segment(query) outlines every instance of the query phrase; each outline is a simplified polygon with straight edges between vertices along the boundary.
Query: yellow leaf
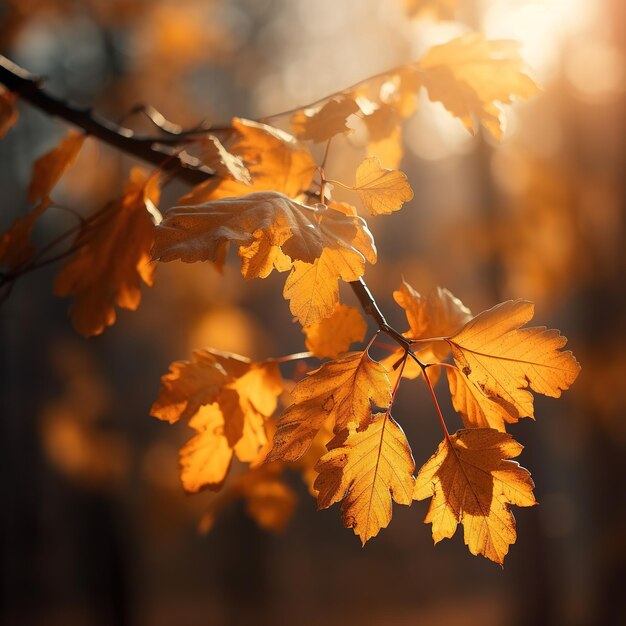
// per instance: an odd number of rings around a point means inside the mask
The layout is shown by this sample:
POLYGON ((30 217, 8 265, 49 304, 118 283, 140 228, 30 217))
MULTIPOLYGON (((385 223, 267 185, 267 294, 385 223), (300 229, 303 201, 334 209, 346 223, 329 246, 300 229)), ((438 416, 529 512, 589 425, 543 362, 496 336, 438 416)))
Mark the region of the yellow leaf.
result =
POLYGON ((321 256, 311 264, 296 261, 291 272, 286 281, 283 293, 284 297, 290 301, 290 309, 292 313, 304 327, 314 325, 331 316, 339 300, 338 277, 347 282, 356 280, 363 275, 365 268, 363 256, 355 250, 338 248, 340 249, 324 249, 321 256))
POLYGON ((303 140, 311 140, 316 143, 326 141, 338 134, 344 133, 350 130, 346 124, 347 118, 359 111, 359 107, 352 94, 343 94, 327 102, 323 107, 316 111, 299 111, 292 116, 291 124, 296 136, 303 140))
POLYGON ((436 452, 421 468, 416 478, 414 499, 421 500, 433 497, 424 522, 432 524, 432 534, 435 543, 453 536, 459 523, 464 526, 464 541, 473 555, 481 554, 493 561, 502 565, 510 545, 516 541, 515 520, 510 510, 510 505, 529 506, 536 504, 532 491, 534 484, 529 473, 516 462, 509 460, 518 456, 523 447, 513 440, 510 435, 493 430, 480 428, 460 431, 442 442, 436 452))
POLYGON ((38 219, 47 209, 50 205, 50 200, 46 198, 40 202, 37 206, 24 216, 16 218, 12 226, 6 231, 0 235, 0 266, 6 266, 12 269, 29 261, 36 249, 34 245, 31 241, 31 233, 35 223, 38 219))
POLYGON ((343 304, 337 304, 330 316, 315 324, 303 328, 306 338, 305 344, 308 350, 315 356, 319 358, 337 358, 339 354, 347 351, 352 343, 363 341, 367 327, 367 324, 357 309, 343 304))
POLYGON ((498 397, 490 398, 476 385, 472 382, 459 369, 446 368, 448 381, 453 407, 461 415, 465 428, 492 428, 502 432, 506 430, 505 424, 518 421, 518 414, 513 406, 505 404, 504 400, 498 397))
MULTIPOLYGON (((416 340, 447 337, 458 331, 471 317, 471 312, 461 301, 444 288, 438 287, 432 290, 427 296, 423 296, 403 279, 400 288, 393 293, 396 303, 404 309, 410 329, 402 334, 409 339, 416 340)), ((443 340, 438 340, 416 346, 414 351, 422 362, 429 363, 439 362, 445 359, 449 352, 449 345, 443 340)), ((420 375, 421 370, 413 361, 409 359, 403 373, 403 377, 413 379, 420 375)), ((404 351, 400 348, 382 361, 389 369, 403 355, 404 351)), ((434 383, 438 374, 431 369, 431 381, 434 383)))
POLYGON ((54 293, 58 296, 74 295, 74 301, 69 310, 75 330, 86 337, 101 334, 105 327, 113 324, 116 318, 115 305, 130 310, 136 310, 141 300, 141 282, 152 286, 154 266, 149 256, 154 237, 154 228, 150 213, 158 213, 155 207, 159 199, 159 183, 156 177, 145 178, 139 169, 133 171, 122 198, 110 204, 98 218, 88 222, 81 228, 74 243, 77 250, 62 267, 55 280, 54 293))
POLYGON ((233 456, 233 451, 224 433, 224 417, 217 403, 201 407, 189 422, 190 427, 197 431, 196 435, 181 448, 180 455, 181 480, 185 490, 190 493, 196 493, 203 489, 219 490, 228 472, 233 456))
POLYGON ((454 360, 464 375, 490 399, 505 407, 514 422, 520 417, 533 417, 533 399, 528 387, 536 392, 556 398, 573 383, 581 369, 571 351, 559 351, 568 341, 556 330, 549 330, 544 327, 519 328, 532 319, 535 305, 527 301, 517 300, 502 303, 480 314, 466 324, 462 330, 448 340, 454 360))
POLYGON ((47 198, 54 187, 65 172, 75 161, 85 139, 86 135, 71 130, 66 137, 53 149, 42 156, 35 161, 28 193, 29 200, 34 203, 39 202, 47 198))
POLYGON ((248 279, 268 276, 273 270, 284 271, 291 267, 291 261, 313 262, 321 256, 323 250, 329 251, 333 257, 350 255, 375 261, 375 250, 372 237, 364 221, 357 216, 349 216, 321 205, 312 207, 301 204, 278 192, 256 192, 243 197, 218 200, 199 205, 175 207, 169 210, 156 230, 153 256, 164 262, 179 259, 186 262, 211 261, 221 268, 230 241, 239 246, 239 254, 242 259, 242 274, 248 279))
POLYGON ((400 209, 404 202, 410 201, 413 197, 413 192, 404 173, 397 170, 390 170, 382 168, 379 160, 376 156, 364 159, 357 169, 354 189, 358 194, 365 206, 372 215, 378 215, 389 214, 400 209))
POLYGON ((510 103, 515 99, 530 97, 538 92, 538 87, 524 71, 524 65, 519 52, 520 43, 506 40, 486 40, 483 34, 473 33, 455 39, 445 44, 433 47, 427 52, 416 66, 422 70, 420 81, 427 90, 430 100, 440 102, 453 115, 459 118, 467 129, 474 133, 477 129, 474 119, 478 119, 494 137, 500 138, 503 130, 498 103, 510 103))
POLYGON ((273 446, 267 457, 269 461, 278 460, 294 461, 304 454, 328 418, 335 423, 335 432, 345 429, 351 421, 363 428, 368 424, 371 418, 371 402, 380 407, 387 407, 391 397, 391 389, 386 369, 378 363, 370 359, 366 352, 352 352, 337 360, 326 363, 296 384, 292 394, 292 403, 279 418, 277 431, 274 436, 273 446))
POLYGON ((170 372, 162 377, 162 389, 151 410, 151 415, 172 423, 180 419, 189 419, 189 424, 197 433, 181 450, 181 478, 186 491, 195 492, 205 488, 216 490, 221 488, 234 452, 240 461, 250 463, 257 460, 267 441, 265 420, 275 412, 278 396, 283 392, 283 382, 276 362, 254 363, 237 355, 216 351, 198 350, 193 353, 192 361, 180 361, 170 364, 170 372))
POLYGON ((161 377, 161 388, 159 396, 152 406, 151 415, 169 423, 174 423, 180 419, 190 420, 199 410, 202 406, 213 403, 229 375, 214 353, 207 350, 195 350, 192 355, 192 361, 176 361, 170 364, 170 371, 161 377))
POLYGON ((233 118, 232 125, 237 137, 227 148, 231 154, 242 159, 252 177, 251 184, 216 177, 195 187, 190 193, 180 199, 179 203, 190 205, 218 199, 235 197, 259 191, 277 191, 294 198, 309 188, 317 166, 308 150, 289 133, 262 123, 238 118, 233 118))
POLYGON ((328 445, 329 452, 318 461, 316 469, 319 473, 314 486, 318 491, 318 509, 324 509, 343 499, 341 508, 344 525, 354 530, 364 544, 371 538, 377 535, 381 528, 387 527, 392 517, 392 500, 399 504, 411 506, 415 481, 413 475, 415 467, 410 448, 403 431, 390 416, 378 413, 363 431, 352 429, 339 434, 328 445))
POLYGON ((0 139, 4 137, 8 131, 18 120, 18 111, 16 105, 17 95, 1 86, 0 87, 0 139))

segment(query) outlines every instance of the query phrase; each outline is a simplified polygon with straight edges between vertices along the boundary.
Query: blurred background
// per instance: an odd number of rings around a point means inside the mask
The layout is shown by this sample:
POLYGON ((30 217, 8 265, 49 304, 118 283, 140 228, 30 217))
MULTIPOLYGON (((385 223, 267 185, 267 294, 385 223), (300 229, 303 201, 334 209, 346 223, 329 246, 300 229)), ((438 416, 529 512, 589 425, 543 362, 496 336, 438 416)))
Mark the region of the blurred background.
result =
MULTIPOLYGON (((544 93, 507 109, 505 138, 499 145, 482 133, 472 138, 456 119, 422 95, 417 113, 405 126, 403 168, 415 191, 415 199, 396 215, 369 219, 379 250, 379 263, 367 269, 366 280, 389 318, 404 331, 406 320, 390 296, 403 276, 419 291, 445 285, 476 313, 510 297, 534 300, 537 322, 561 329, 584 368, 577 382, 560 400, 536 398, 537 424, 524 419, 511 432, 526 447, 519 461, 533 472, 540 507, 515 511, 519 536, 503 568, 468 553, 460 535, 433 547, 429 527, 422 523, 428 503, 395 508, 391 525, 365 547, 341 523, 337 506, 319 514, 298 475, 289 479, 300 497, 293 519, 281 535, 261 531, 238 503, 225 510, 207 536, 196 529, 212 495, 185 496, 178 480, 177 454, 190 431, 149 418, 149 409, 171 360, 189 358, 192 348, 211 346, 258 358, 303 350, 303 337, 281 296, 282 276, 245 284, 233 262, 221 276, 209 265, 162 264, 137 313, 121 312, 114 327, 87 341, 75 334, 67 315, 68 302, 51 296, 54 267, 24 277, 1 308, 2 614, 6 624, 167 626, 276 624, 478 626, 626 624, 626 393, 626 221, 626 4, 621 0, 412 0, 1 0, 0 51, 34 73, 45 75, 49 91, 139 129, 154 131, 140 117, 127 115, 134 105, 148 102, 179 125, 191 126, 204 119, 220 124, 235 116, 257 118, 311 102, 373 74, 417 59, 428 47, 473 29, 522 42, 522 54, 544 93), (421 5, 446 8, 441 14, 415 11, 421 5)), ((67 129, 24 104, 19 122, 0 144, 0 230, 28 211, 26 192, 33 160, 54 145, 67 129)), ((86 214, 99 208, 120 189, 133 161, 90 139, 54 194, 56 201, 86 214)), ((403 385, 394 414, 409 436, 418 467, 433 453, 442 436, 422 381, 403 385)), ((334 144, 328 165, 334 177, 350 181, 363 153, 356 134, 334 144)), ((39 242, 74 222, 70 212, 50 209, 34 235, 39 242)), ((160 206, 165 209, 186 187, 170 185, 160 206)), ((443 405, 451 429, 460 423, 442 392, 443 405)), ((356 304, 347 290, 342 301, 356 304)))

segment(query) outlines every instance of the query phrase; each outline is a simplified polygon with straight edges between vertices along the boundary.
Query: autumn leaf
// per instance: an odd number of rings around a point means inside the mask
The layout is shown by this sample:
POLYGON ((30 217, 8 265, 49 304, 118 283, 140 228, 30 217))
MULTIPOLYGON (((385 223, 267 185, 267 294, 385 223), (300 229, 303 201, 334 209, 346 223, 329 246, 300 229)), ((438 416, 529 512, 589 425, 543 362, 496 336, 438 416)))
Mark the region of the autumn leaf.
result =
POLYGON ((421 468, 416 478, 414 499, 421 500, 433 497, 424 522, 432 524, 432 534, 435 543, 453 536, 459 523, 463 524, 465 543, 473 555, 480 554, 493 561, 502 565, 510 545, 516 541, 515 520, 510 510, 510 505, 529 506, 536 504, 532 491, 534 485, 529 472, 510 459, 517 457, 522 451, 522 446, 513 440, 510 435, 491 429, 480 428, 459 431, 442 442, 436 452, 421 468))
POLYGON ((260 191, 276 191, 293 198, 309 188, 317 167, 310 153, 295 137, 284 131, 262 123, 233 117, 232 127, 235 132, 235 138, 227 147, 230 154, 241 159, 251 177, 250 183, 235 179, 215 177, 199 185, 179 200, 180 204, 191 205, 219 199, 236 197, 260 191))
POLYGON ((224 434, 224 416, 217 404, 202 406, 189 422, 189 426, 198 433, 181 448, 180 453, 181 480, 185 490, 190 493, 195 493, 204 488, 219 490, 223 483, 229 470, 233 455, 233 450, 224 434))
POLYGON ((354 422, 361 428, 365 427, 371 419, 371 403, 384 408, 390 403, 391 389, 387 371, 384 367, 370 358, 366 352, 352 352, 339 359, 325 363, 319 368, 297 383, 292 393, 292 403, 278 419, 278 427, 273 439, 273 446, 267 457, 268 461, 280 460, 295 461, 304 454, 327 419, 332 419, 336 433, 347 428, 349 423, 354 422))
POLYGON ((167 212, 163 221, 157 228, 153 256, 161 261, 182 260, 186 262, 212 261, 220 268, 223 264, 227 246, 231 242, 239 246, 239 254, 242 259, 242 274, 248 279, 268 276, 272 270, 285 271, 291 267, 291 261, 313 262, 321 256, 323 249, 336 250, 338 254, 353 252, 363 260, 364 254, 376 258, 372 238, 364 221, 356 216, 349 216, 319 204, 315 207, 306 206, 278 192, 258 192, 241 197, 218 200, 199 205, 174 207, 167 212))
POLYGON ((517 300, 504 302, 480 314, 467 323, 460 332, 448 339, 454 359, 463 377, 467 378, 465 387, 470 391, 461 399, 464 387, 457 385, 453 399, 456 405, 465 409, 464 417, 471 422, 471 411, 481 412, 491 427, 503 428, 500 418, 493 417, 494 405, 485 406, 482 395, 499 405, 498 411, 504 421, 514 421, 525 416, 534 417, 532 395, 528 389, 552 397, 560 397, 561 391, 569 388, 579 374, 580 366, 570 351, 559 351, 568 341, 556 330, 549 330, 544 327, 519 328, 532 319, 535 305, 527 301, 517 300), (502 410, 506 410, 511 420, 502 417, 502 410), (470 385, 478 387, 476 392, 470 385))
POLYGON ((5 266, 14 269, 30 260, 36 249, 31 240, 31 234, 35 223, 50 205, 50 200, 46 198, 40 202, 37 206, 24 216, 16 219, 11 227, 0 235, 0 266, 5 266))
POLYGON ((397 170, 382 169, 379 159, 375 157, 371 157, 364 160, 357 169, 354 188, 364 205, 372 215, 378 215, 389 214, 400 209, 404 202, 410 201, 413 197, 413 192, 404 173, 397 170))
POLYGON ((324 249, 320 257, 311 264, 295 261, 291 272, 286 281, 283 293, 284 297, 290 301, 290 309, 292 313, 304 327, 312 326, 331 316, 339 301, 339 292, 338 279, 348 282, 358 280, 363 274, 365 270, 365 264, 364 255, 371 263, 375 261, 372 248, 361 246, 357 250, 346 248, 324 249))
POLYGON ((192 356, 192 361, 177 361, 170 364, 170 371, 162 377, 161 391, 151 410, 153 416, 172 423, 184 418, 197 433, 181 450, 181 479, 186 490, 193 493, 206 488, 213 490, 220 490, 234 454, 240 461, 250 463, 256 460, 267 442, 265 420, 275 412, 278 396, 283 392, 283 382, 276 362, 256 363, 234 354, 198 349, 192 356))
POLYGON ((335 136, 349 131, 346 122, 349 116, 358 112, 359 106, 351 93, 344 93, 330 100, 317 111, 299 111, 292 117, 291 125, 297 137, 302 140, 310 140, 316 143, 326 141, 335 136))
POLYGON ((28 191, 29 200, 34 203, 40 202, 48 197, 50 193, 65 172, 75 161, 87 135, 73 131, 70 131, 55 148, 40 157, 35 161, 28 191))
POLYGON ((364 544, 371 538, 377 535, 381 528, 387 527, 392 517, 392 498, 397 504, 412 505, 415 467, 410 448, 403 431, 391 417, 383 413, 375 414, 365 429, 359 430, 352 428, 337 435, 328 445, 329 452, 318 461, 315 469, 320 473, 314 485, 318 492, 318 508, 323 509, 343 500, 341 508, 344 525, 354 530, 364 544))
POLYGON ((519 53, 520 43, 506 40, 486 40, 483 34, 472 33, 434 47, 427 51, 416 67, 422 72, 416 77, 427 90, 430 99, 441 103, 453 115, 459 118, 467 129, 474 134, 477 129, 475 118, 496 138, 501 138, 503 130, 499 104, 511 103, 515 99, 530 97, 538 92, 538 87, 524 71, 523 62, 519 53))
POLYGON ((363 341, 367 327, 367 324, 357 309, 343 304, 337 304, 330 316, 317 323, 302 329, 306 337, 305 343, 308 350, 315 356, 319 358, 337 358, 339 354, 347 351, 352 343, 363 341))
POLYGON ((2 139, 13 125, 18 121, 18 112, 16 104, 17 100, 17 95, 1 86, 0 87, 0 139, 2 139))
MULTIPOLYGON (((156 177, 147 177, 137 168, 132 173, 122 198, 110 204, 102 214, 82 226, 73 245, 77 250, 62 267, 55 280, 54 293, 58 296, 74 296, 74 301, 69 310, 75 330, 87 337, 102 333, 105 327, 113 324, 116 318, 115 305, 130 310, 136 310, 141 300, 141 282, 151 286, 153 282, 153 267, 149 253, 153 243, 153 224, 150 211, 155 212, 159 197, 159 183, 156 177)), ((40 186, 38 194, 44 191, 40 186)))
MULTIPOLYGON (((402 334, 407 338, 413 340, 419 340, 431 338, 436 340, 415 346, 414 351, 420 360, 425 363, 433 363, 443 361, 449 353, 450 348, 446 341, 441 339, 449 336, 460 330, 471 317, 471 311, 446 288, 436 287, 424 297, 403 279, 399 289, 393 292, 395 302, 404 309, 410 329, 402 334)), ((422 369, 409 359, 402 375, 406 378, 413 379, 420 375, 422 369)), ((389 369, 404 355, 404 349, 398 349, 382 361, 389 369)), ((431 379, 434 384, 439 374, 431 370, 431 379)))
POLYGON ((446 368, 447 377, 452 401, 454 409, 460 414, 466 428, 492 428, 505 433, 507 423, 513 423, 517 421, 518 412, 501 398, 495 396, 491 398, 484 393, 481 388, 473 383, 460 371, 454 368, 446 368))
POLYGON ((217 137, 210 135, 202 140, 202 152, 199 158, 202 162, 215 171, 218 176, 229 178, 239 183, 249 186, 252 182, 252 178, 241 157, 230 153, 224 146, 217 137))

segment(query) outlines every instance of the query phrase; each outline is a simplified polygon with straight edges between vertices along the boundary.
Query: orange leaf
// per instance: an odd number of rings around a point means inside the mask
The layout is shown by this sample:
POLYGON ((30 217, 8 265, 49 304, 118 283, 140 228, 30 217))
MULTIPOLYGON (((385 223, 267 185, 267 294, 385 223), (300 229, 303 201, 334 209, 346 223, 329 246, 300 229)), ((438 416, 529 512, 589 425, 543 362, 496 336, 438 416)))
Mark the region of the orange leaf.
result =
POLYGON ((251 175, 251 184, 228 179, 215 178, 199 185, 180 200, 180 204, 196 204, 212 200, 235 197, 259 191, 276 191, 293 198, 309 188, 317 166, 308 150, 289 133, 262 123, 244 119, 234 118, 231 125, 236 132, 236 138, 227 148, 234 157, 240 157, 251 175))
POLYGON ((335 136, 349 131, 346 122, 349 116, 359 111, 359 107, 352 94, 342 94, 324 104, 319 110, 315 111, 306 110, 297 112, 292 118, 291 125, 297 137, 303 140, 311 140, 316 143, 326 141, 335 136))
POLYGON ((520 44, 514 41, 502 40, 487 40, 481 33, 471 33, 429 49, 417 65, 422 71, 418 78, 426 89, 431 100, 441 102, 450 113, 461 120, 465 127, 473 133, 477 130, 475 118, 496 138, 501 138, 503 130, 499 103, 511 103, 514 99, 531 97, 539 91, 537 85, 523 70, 523 62, 519 53, 520 44))
POLYGON ((16 105, 17 99, 17 95, 1 86, 0 87, 0 139, 4 137, 9 130, 18 120, 18 111, 16 105))
POLYGON ((313 262, 321 256, 323 249, 335 251, 334 256, 352 252, 362 259, 364 254, 375 259, 375 251, 372 238, 364 221, 356 216, 349 216, 321 205, 314 207, 303 205, 278 192, 258 192, 241 197, 218 200, 195 206, 174 207, 167 212, 164 220, 157 228, 153 256, 162 261, 181 260, 191 262, 209 260, 222 267, 229 241, 239 246, 239 254, 242 259, 242 274, 248 279, 257 277, 266 278, 274 269, 285 271, 291 267, 291 261, 313 262))
POLYGON ((57 296, 73 295, 75 299, 70 308, 70 313, 74 327, 81 334, 88 337, 102 333, 105 327, 114 324, 116 317, 115 306, 135 311, 141 301, 141 283, 153 285, 153 268, 149 252, 153 243, 153 223, 149 211, 157 212, 155 206, 159 198, 158 178, 152 177, 148 178, 135 168, 122 198, 110 204, 100 216, 85 223, 74 242, 76 251, 63 266, 56 278, 54 292, 57 296))
POLYGON ((37 220, 47 209, 50 205, 49 199, 44 199, 33 209, 25 216, 17 218, 9 229, 0 235, 0 266, 7 266, 12 269, 29 261, 36 249, 30 238, 34 225, 37 220))
POLYGON ((32 176, 28 191, 29 200, 34 203, 39 202, 47 198, 54 187, 68 168, 74 163, 85 139, 86 135, 71 130, 67 135, 56 147, 39 158, 34 163, 32 176))
POLYGON ((403 431, 391 417, 380 413, 373 416, 372 421, 362 430, 351 429, 337 435, 328 445, 329 452, 318 461, 316 469, 319 473, 314 486, 318 491, 318 509, 324 509, 343 499, 341 508, 344 525, 354 530, 364 544, 371 538, 377 535, 381 528, 387 527, 392 517, 392 500, 399 504, 411 505, 415 482, 413 475, 415 467, 409 444, 403 431))
MULTIPOLYGON (((403 279, 401 286, 393 294, 395 300, 405 311, 410 328, 403 335, 408 338, 416 340, 421 339, 446 337, 458 331, 471 317, 471 312, 463 303, 446 289, 438 287, 431 291, 427 296, 423 296, 403 279)), ((444 340, 438 340, 430 343, 420 344, 414 350, 422 362, 433 363, 444 360, 449 353, 449 346, 444 340)), ((421 370, 413 361, 409 359, 403 373, 403 377, 413 379, 420 375, 421 370)), ((403 349, 399 349, 382 361, 389 369, 404 353, 403 349)), ((438 371, 435 375, 431 368, 431 373, 438 377, 438 371)), ((433 384, 436 380, 431 376, 433 384)))
POLYGON ((283 384, 277 364, 273 362, 255 363, 237 355, 216 351, 198 350, 193 352, 192 361, 180 361, 170 364, 170 372, 162 377, 162 389, 151 410, 153 416, 172 423, 182 418, 189 420, 189 426, 198 433, 181 449, 181 479, 186 490, 193 493, 206 488, 214 490, 220 489, 228 471, 234 453, 243 463, 257 461, 262 449, 267 443, 265 420, 275 412, 278 396, 283 392, 283 384))
POLYGON ((357 309, 343 304, 337 304, 332 314, 318 323, 303 328, 306 338, 306 347, 315 356, 319 358, 337 358, 340 353, 347 351, 352 343, 363 341, 367 327, 367 324, 357 309))
POLYGON ((413 192, 404 173, 398 170, 391 170, 382 168, 379 159, 375 157, 368 157, 357 168, 354 188, 364 205, 372 215, 380 215, 389 214, 400 209, 404 202, 410 201, 413 197, 413 192))
POLYGON ((529 506, 536 504, 532 491, 534 484, 529 473, 516 462, 509 460, 518 456, 523 448, 508 435, 492 429, 481 429, 459 430, 449 439, 444 439, 437 451, 421 468, 416 479, 414 499, 421 500, 433 497, 424 523, 431 523, 434 543, 453 536, 459 523, 464 526, 464 541, 472 554, 480 554, 502 565, 510 545, 516 541, 515 520, 510 510, 510 505, 529 506))
POLYGON ((203 150, 200 156, 200 160, 215 171, 217 175, 228 178, 245 185, 250 186, 252 182, 251 176, 241 157, 230 153, 224 146, 217 137, 210 135, 203 139, 202 146, 203 150))
MULTIPOLYGON (((581 369, 571 351, 559 351, 568 341, 556 330, 549 330, 544 327, 520 328, 533 318, 534 305, 528 301, 518 300, 505 302, 481 313, 466 324, 462 330, 448 340, 453 357, 463 376, 467 378, 466 385, 471 391, 470 385, 478 386, 478 391, 472 390, 467 398, 474 407, 479 391, 507 411, 512 421, 525 416, 533 417, 533 399, 528 387, 536 392, 556 398, 573 383, 581 369)), ((455 403, 465 410, 465 419, 471 419, 466 403, 458 396, 455 403)), ((496 420, 491 425, 502 427, 502 423, 496 420)))
POLYGON ((268 461, 279 460, 295 461, 306 452, 318 432, 328 419, 333 420, 335 432, 345 429, 352 421, 360 427, 365 427, 371 420, 371 402, 382 407, 388 406, 391 396, 391 389, 387 371, 382 365, 370 359, 366 352, 352 352, 339 359, 326 363, 296 384, 292 394, 292 403, 279 418, 277 431, 274 436, 273 446, 268 455, 268 461))

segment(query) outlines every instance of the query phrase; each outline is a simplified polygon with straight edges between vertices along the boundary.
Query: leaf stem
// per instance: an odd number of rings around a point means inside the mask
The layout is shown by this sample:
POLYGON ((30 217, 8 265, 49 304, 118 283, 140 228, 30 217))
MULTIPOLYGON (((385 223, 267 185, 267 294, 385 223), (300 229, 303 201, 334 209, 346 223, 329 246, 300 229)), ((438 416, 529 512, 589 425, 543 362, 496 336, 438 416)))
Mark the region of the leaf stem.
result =
POLYGON ((427 385, 429 390, 437 412, 440 423, 444 433, 445 437, 448 441, 452 441, 444 419, 443 415, 434 390, 432 383, 428 375, 426 366, 422 366, 422 371, 423 377, 427 385))

